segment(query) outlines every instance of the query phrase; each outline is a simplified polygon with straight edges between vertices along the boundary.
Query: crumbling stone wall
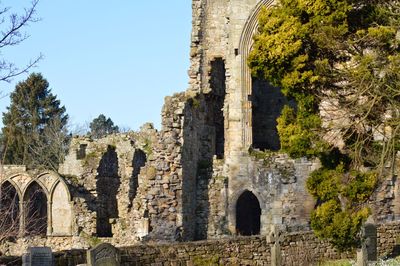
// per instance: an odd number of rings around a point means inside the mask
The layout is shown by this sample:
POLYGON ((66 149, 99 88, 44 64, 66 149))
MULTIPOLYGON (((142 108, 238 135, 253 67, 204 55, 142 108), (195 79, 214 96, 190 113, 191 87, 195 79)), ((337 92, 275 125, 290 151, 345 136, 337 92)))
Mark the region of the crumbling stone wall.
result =
MULTIPOLYGON (((308 225, 308 216, 314 205, 312 198, 306 193, 304 184, 309 172, 319 166, 317 162, 302 160, 295 161, 279 154, 271 159, 271 164, 253 158, 249 151, 250 146, 275 150, 279 149, 279 139, 276 139, 276 119, 279 111, 276 107, 287 103, 279 91, 265 94, 262 90, 268 91, 267 82, 258 82, 253 86, 246 60, 250 49, 257 22, 257 14, 263 5, 271 5, 273 1, 258 1, 254 0, 240 1, 217 0, 219 1, 193 1, 193 26, 191 50, 190 87, 186 94, 191 96, 198 101, 197 105, 204 108, 199 108, 196 120, 199 140, 197 143, 199 151, 196 185, 197 197, 193 206, 197 217, 195 239, 212 238, 236 233, 236 203, 243 191, 249 191, 256 195, 261 205, 261 232, 265 234, 271 224, 282 224, 301 227, 308 225), (221 139, 223 139, 223 153, 219 152, 221 139), (220 202, 219 206, 212 202, 220 202)), ((185 173, 181 179, 190 179, 185 173)), ((183 161, 191 158, 183 157, 183 161)))
MULTIPOLYGON (((73 206, 72 227, 72 237, 66 243, 66 247, 85 247, 98 238, 121 246, 143 241, 179 241, 211 239, 237 234, 238 199, 245 193, 253 194, 260 209, 260 234, 267 235, 271 224, 283 225, 293 231, 309 227, 309 214, 314 208, 315 202, 305 189, 305 182, 311 171, 319 167, 319 162, 302 158, 294 160, 283 154, 279 154, 279 138, 276 133, 276 119, 283 104, 289 103, 277 88, 271 88, 267 82, 252 80, 246 60, 253 43, 252 38, 257 28, 257 16, 262 7, 273 5, 273 0, 192 0, 193 14, 189 77, 189 88, 185 91, 166 98, 162 111, 162 129, 158 132, 148 123, 137 133, 118 134, 95 140, 88 137, 74 137, 69 152, 59 171, 68 184, 73 206)), ((372 201, 375 205, 373 211, 378 221, 396 220, 400 218, 399 183, 396 175, 389 175, 372 201)), ((51 243, 56 242, 58 238, 48 238, 51 243)))
MULTIPOLYGON (((254 236, 252 237, 240 237, 224 239, 182 243, 154 244, 140 244, 120 249, 121 255, 122 265, 225 265, 271 265, 271 252, 272 244, 268 243, 265 237, 254 236)), ((319 262, 348 258, 355 259, 356 255, 355 252, 349 252, 339 253, 335 250, 326 242, 317 239, 311 231, 302 231, 300 232, 288 233, 283 235, 280 243, 283 265, 313 265, 319 262)), ((378 224, 378 248, 379 256, 393 256, 398 252, 399 246, 397 237, 400 232, 400 223, 378 224)), ((74 250, 72 251, 57 252, 55 255, 57 265, 73 265, 86 262, 86 250, 74 250)), ((21 258, 15 258, 0 257, 0 263, 5 263, 9 261, 13 261, 17 264, 21 258)), ((50 243, 41 243, 47 245, 50 243)))
POLYGON ((77 137, 72 140, 71 147, 65 161, 60 167, 59 172, 73 184, 76 229, 75 234, 84 238, 103 237, 113 237, 115 242, 121 244, 133 243, 138 240, 136 234, 137 228, 130 228, 133 203, 139 189, 139 171, 145 164, 152 151, 151 145, 157 138, 158 132, 149 124, 145 124, 138 133, 117 134, 96 140, 86 137, 77 137))

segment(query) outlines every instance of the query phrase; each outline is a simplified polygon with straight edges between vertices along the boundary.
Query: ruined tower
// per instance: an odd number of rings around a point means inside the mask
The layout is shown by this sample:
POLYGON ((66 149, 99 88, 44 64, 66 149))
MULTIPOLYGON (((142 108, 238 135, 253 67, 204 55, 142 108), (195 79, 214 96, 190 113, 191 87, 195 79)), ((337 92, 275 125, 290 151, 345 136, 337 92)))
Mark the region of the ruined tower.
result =
POLYGON ((271 86, 264 80, 253 78, 247 65, 247 59, 253 44, 253 37, 257 29, 259 12, 264 7, 268 8, 275 3, 271 0, 212 0, 193 0, 193 24, 191 48, 191 66, 189 72, 190 84, 185 96, 187 103, 183 117, 183 128, 182 173, 183 187, 182 210, 184 239, 199 239, 210 238, 228 234, 266 234, 271 224, 281 224, 289 226, 307 226, 310 212, 314 206, 313 199, 305 192, 305 181, 309 173, 319 165, 304 159, 292 160, 283 154, 275 153, 267 159, 254 156, 260 151, 279 151, 280 143, 276 128, 276 120, 285 104, 289 104, 279 89, 271 86))

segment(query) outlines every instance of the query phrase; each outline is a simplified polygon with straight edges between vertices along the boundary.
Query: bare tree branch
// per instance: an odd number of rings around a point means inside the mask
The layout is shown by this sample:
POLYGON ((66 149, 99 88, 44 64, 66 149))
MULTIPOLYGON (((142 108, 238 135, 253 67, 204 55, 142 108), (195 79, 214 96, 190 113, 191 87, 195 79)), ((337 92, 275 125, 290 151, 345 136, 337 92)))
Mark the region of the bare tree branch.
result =
MULTIPOLYGON (((22 15, 15 13, 10 14, 8 20, 5 18, 10 11, 11 8, 7 7, 0 9, 0 26, 4 26, 4 29, 0 29, 0 51, 5 48, 14 46, 19 44, 28 38, 29 36, 26 32, 22 32, 22 29, 32 23, 36 22, 40 20, 39 18, 35 17, 37 4, 38 4, 39 0, 33 0, 29 8, 25 8, 22 15)), ((4 58, 0 59, 0 81, 10 82, 13 78, 24 73, 27 73, 28 70, 37 65, 40 60, 43 59, 43 55, 41 54, 28 62, 25 66, 21 67, 16 66, 13 62, 11 62, 4 58)))

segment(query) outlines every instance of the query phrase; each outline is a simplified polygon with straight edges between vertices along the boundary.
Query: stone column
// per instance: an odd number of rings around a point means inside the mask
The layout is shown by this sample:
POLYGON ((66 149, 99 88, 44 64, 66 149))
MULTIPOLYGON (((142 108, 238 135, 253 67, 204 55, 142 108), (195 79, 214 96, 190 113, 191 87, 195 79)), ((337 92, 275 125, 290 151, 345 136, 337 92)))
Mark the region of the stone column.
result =
POLYGON ((25 203, 23 199, 21 199, 19 203, 20 214, 19 221, 19 237, 23 237, 25 232, 25 215, 26 217, 25 210, 25 203))
POLYGON ((372 217, 370 216, 367 220, 365 224, 363 226, 361 230, 361 246, 357 251, 357 266, 367 266, 369 262, 373 262, 377 261, 377 230, 376 226, 372 217))
POLYGON ((362 243, 361 248, 357 249, 357 260, 356 265, 359 266, 367 266, 368 264, 367 255, 367 251, 364 243, 362 243))
POLYGON ((282 232, 277 225, 272 225, 271 228, 270 233, 267 237, 267 244, 268 242, 271 246, 271 266, 282 266, 282 259, 281 248, 280 244, 283 239, 283 235, 282 232))
POLYGON ((53 232, 52 223, 52 201, 49 200, 47 206, 47 236, 51 236, 53 232))

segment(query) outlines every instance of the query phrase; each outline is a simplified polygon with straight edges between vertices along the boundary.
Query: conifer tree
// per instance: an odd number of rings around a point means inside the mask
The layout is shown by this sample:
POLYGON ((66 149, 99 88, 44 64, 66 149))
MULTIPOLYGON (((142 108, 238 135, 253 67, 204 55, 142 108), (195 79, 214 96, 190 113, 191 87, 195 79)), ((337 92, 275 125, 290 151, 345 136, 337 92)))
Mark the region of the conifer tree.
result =
POLYGON ((90 124, 90 133, 93 138, 101 138, 106 136, 106 135, 119 132, 119 127, 115 125, 113 121, 102 114, 100 114, 97 118, 93 119, 93 120, 90 124))
POLYGON ((67 137, 66 127, 68 116, 64 106, 60 106, 60 101, 52 94, 47 81, 41 74, 33 73, 25 81, 19 82, 16 86, 15 91, 10 94, 11 102, 5 113, 3 113, 3 122, 4 126, 2 130, 3 136, 3 160, 5 164, 21 164, 25 165, 29 168, 49 168, 56 171, 66 145, 67 137))

